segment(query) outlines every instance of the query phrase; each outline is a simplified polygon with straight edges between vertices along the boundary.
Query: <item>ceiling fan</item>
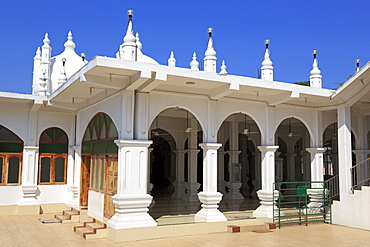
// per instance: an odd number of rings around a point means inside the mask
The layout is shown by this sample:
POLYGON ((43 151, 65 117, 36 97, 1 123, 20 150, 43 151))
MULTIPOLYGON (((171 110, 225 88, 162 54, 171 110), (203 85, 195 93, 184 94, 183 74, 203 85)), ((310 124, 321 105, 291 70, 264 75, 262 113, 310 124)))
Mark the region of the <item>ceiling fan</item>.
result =
POLYGON ((151 131, 152 135, 157 136, 161 136, 170 135, 166 132, 162 132, 164 131, 160 128, 158 128, 158 117, 156 117, 156 124, 155 129, 152 129, 151 131))
POLYGON ((288 137, 291 138, 294 136, 301 136, 301 134, 294 134, 292 131, 291 126, 291 122, 292 118, 290 118, 289 121, 289 128, 288 137))
POLYGON ((251 131, 250 121, 248 124, 248 129, 247 126, 247 115, 243 115, 245 116, 244 127, 242 134, 247 135, 254 134, 258 134, 259 132, 257 131, 253 131, 255 132, 251 131))
POLYGON ((194 129, 193 128, 189 126, 189 113, 190 112, 186 111, 187 115, 186 116, 186 127, 185 131, 183 130, 176 130, 174 131, 189 133, 193 132, 197 132, 200 130, 194 129))

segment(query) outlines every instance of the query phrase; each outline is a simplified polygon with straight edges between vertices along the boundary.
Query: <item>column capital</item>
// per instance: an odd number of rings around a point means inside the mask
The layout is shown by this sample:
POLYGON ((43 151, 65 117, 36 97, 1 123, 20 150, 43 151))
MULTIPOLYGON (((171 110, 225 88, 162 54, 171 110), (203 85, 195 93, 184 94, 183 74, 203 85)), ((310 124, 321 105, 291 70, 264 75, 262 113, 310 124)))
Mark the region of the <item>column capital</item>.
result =
POLYGON ((196 149, 189 149, 187 150, 186 151, 186 152, 191 153, 196 153, 196 154, 200 152, 200 150, 196 149))
POLYGON ((39 149, 39 147, 37 146, 24 146, 24 150, 30 152, 34 151, 38 151, 39 149))
POLYGON ((119 139, 114 141, 118 147, 148 147, 154 142, 151 140, 123 140, 119 139))
POLYGON ((73 146, 73 149, 77 152, 79 152, 81 150, 81 146, 80 145, 78 146, 73 146))
POLYGON ((326 150, 326 148, 322 147, 317 147, 315 148, 306 148, 306 151, 312 154, 317 153, 324 153, 326 150))
POLYGON ((183 150, 177 149, 173 151, 173 153, 178 154, 183 154, 187 151, 183 150))
POLYGON ((230 151, 226 151, 226 153, 231 154, 239 154, 242 152, 239 150, 228 150, 230 151))
POLYGON ((272 152, 275 152, 279 147, 280 146, 257 146, 258 149, 262 152, 270 152, 268 151, 272 152))
POLYGON ((357 155, 368 154, 370 154, 370 150, 352 150, 353 153, 357 155))
POLYGON ((220 143, 200 143, 199 146, 204 150, 209 150, 209 149, 213 150, 217 150, 223 145, 220 143))

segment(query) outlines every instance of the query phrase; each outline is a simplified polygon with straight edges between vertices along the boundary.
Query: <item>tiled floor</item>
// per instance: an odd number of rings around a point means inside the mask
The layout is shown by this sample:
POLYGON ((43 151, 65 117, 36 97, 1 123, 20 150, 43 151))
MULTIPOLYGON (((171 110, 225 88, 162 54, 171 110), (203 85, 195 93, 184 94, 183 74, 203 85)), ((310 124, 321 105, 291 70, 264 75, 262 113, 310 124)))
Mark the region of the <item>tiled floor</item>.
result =
MULTIPOLYGON (((171 238, 141 241, 120 243, 116 244, 107 239, 85 240, 72 231, 73 223, 62 224, 58 223, 46 224, 42 224, 38 220, 41 216, 0 216, 0 246, 146 246, 213 246, 317 246, 369 246, 370 240, 370 231, 362 230, 327 224, 314 224, 307 227, 303 226, 291 226, 278 229, 268 233, 255 233, 251 232, 243 233, 222 233, 171 238)), ((42 215, 42 218, 52 217, 52 215, 42 215)))

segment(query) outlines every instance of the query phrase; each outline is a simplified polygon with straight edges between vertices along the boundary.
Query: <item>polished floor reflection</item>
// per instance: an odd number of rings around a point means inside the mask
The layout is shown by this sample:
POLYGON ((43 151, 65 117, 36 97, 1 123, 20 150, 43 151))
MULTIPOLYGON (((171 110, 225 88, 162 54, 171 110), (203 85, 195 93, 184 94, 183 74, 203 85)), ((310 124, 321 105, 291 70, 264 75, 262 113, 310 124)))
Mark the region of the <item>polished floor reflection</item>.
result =
MULTIPOLYGON (((152 190, 152 194, 154 201, 150 207, 149 214, 160 223, 161 219, 165 218, 168 219, 172 217, 173 219, 181 216, 181 220, 174 221, 176 222, 194 222, 194 216, 201 208, 201 201, 186 201, 179 199, 172 199, 171 197, 172 191, 167 189, 160 188, 157 187, 152 190)), ((240 219, 244 219, 251 218, 253 210, 257 208, 259 204, 259 200, 247 198, 243 200, 233 200, 223 199, 219 205, 219 210, 224 213, 228 220, 240 219)))

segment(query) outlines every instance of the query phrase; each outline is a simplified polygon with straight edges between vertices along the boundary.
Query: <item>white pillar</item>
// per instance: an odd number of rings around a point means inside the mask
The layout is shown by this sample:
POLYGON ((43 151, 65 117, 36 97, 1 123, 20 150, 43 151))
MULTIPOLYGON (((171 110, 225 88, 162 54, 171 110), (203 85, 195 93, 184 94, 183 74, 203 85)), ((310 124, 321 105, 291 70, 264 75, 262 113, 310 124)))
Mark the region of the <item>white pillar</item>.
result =
MULTIPOLYGON (((314 182, 319 182, 324 181, 323 170, 323 153, 325 152, 325 148, 324 148, 318 147, 320 148, 306 148, 306 150, 310 153, 311 161, 311 181, 314 182)), ((310 213, 319 213, 320 211, 320 207, 323 205, 324 193, 328 195, 328 191, 321 189, 324 185, 321 183, 312 183, 311 185, 311 189, 307 189, 307 192, 309 196, 310 200, 309 204, 307 205, 310 213)))
POLYGON ((287 176, 287 180, 290 181, 296 181, 295 172, 295 153, 287 153, 286 155, 288 159, 287 176))
MULTIPOLYGON (((310 153, 311 161, 311 181, 322 181, 324 180, 323 169, 323 153, 325 152, 325 148, 320 147, 318 148, 306 148, 306 150, 310 153)), ((316 183, 312 184, 312 188, 313 187, 317 188, 322 187, 318 185, 320 184, 314 184, 316 183)))
POLYGON ((258 148, 261 152, 261 171, 262 189, 256 192, 260 200, 260 205, 253 213, 254 216, 256 216, 272 218, 274 214, 274 210, 278 208, 273 208, 274 203, 274 199, 277 200, 278 195, 278 191, 274 190, 273 185, 275 181, 275 157, 274 153, 280 146, 258 146, 258 148))
POLYGON ((226 194, 225 188, 226 184, 226 182, 224 179, 224 156, 226 152, 222 151, 218 151, 218 191, 224 195, 226 194))
POLYGON ((148 158, 148 148, 152 141, 146 140, 116 140, 115 142, 119 148, 118 153, 118 177, 117 194, 113 196, 113 202, 116 208, 116 213, 107 223, 109 227, 116 229, 122 229, 142 227, 156 226, 157 224, 153 218, 148 213, 148 208, 153 198, 147 192, 147 180, 148 158))
POLYGON ((174 188, 175 186, 175 191, 171 197, 171 198, 176 199, 182 199, 185 194, 185 190, 184 171, 184 160, 185 150, 175 150, 177 162, 176 171, 176 179, 173 183, 174 188))
POLYGON ((202 203, 202 208, 195 216, 195 222, 210 222, 227 221, 226 217, 218 210, 218 204, 222 198, 222 194, 217 191, 217 149, 221 147, 221 144, 217 143, 202 143, 198 145, 203 149, 203 192, 198 193, 199 199, 202 203))
POLYGON ((17 205, 37 205, 38 203, 36 198, 38 179, 38 156, 39 147, 33 146, 25 146, 23 151, 22 178, 22 187, 23 197, 17 205))
MULTIPOLYGON (((242 183, 240 182, 233 182, 233 178, 229 178, 229 182, 226 183, 229 189, 229 191, 225 196, 224 198, 235 200, 244 200, 244 198, 242 194, 240 193, 240 189, 242 185, 242 183)), ((231 164, 238 163, 239 154, 242 152, 238 150, 232 150, 227 152, 230 156, 229 173, 230 175, 233 174, 230 170, 234 166, 231 164)))
POLYGON ((200 185, 197 181, 197 174, 198 156, 199 150, 195 149, 191 149, 187 151, 188 153, 188 182, 186 186, 187 187, 187 191, 184 195, 182 199, 188 201, 198 201, 198 196, 197 196, 200 185))
POLYGON ((72 196, 69 202, 68 201, 68 205, 72 207, 76 207, 79 206, 79 195, 80 179, 81 157, 81 150, 80 146, 69 147, 68 160, 67 181, 68 186, 72 196))
POLYGON ((340 194, 346 194, 351 192, 351 174, 350 169, 352 166, 352 155, 351 132, 351 111, 350 107, 345 106, 344 104, 338 106, 337 110, 338 120, 338 151, 339 179, 339 183, 340 189, 339 187, 340 194))

